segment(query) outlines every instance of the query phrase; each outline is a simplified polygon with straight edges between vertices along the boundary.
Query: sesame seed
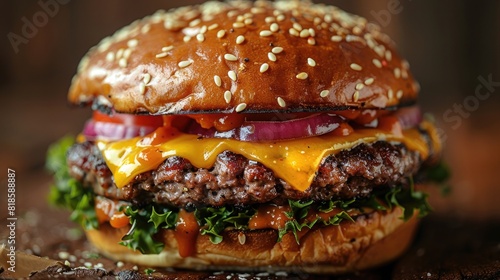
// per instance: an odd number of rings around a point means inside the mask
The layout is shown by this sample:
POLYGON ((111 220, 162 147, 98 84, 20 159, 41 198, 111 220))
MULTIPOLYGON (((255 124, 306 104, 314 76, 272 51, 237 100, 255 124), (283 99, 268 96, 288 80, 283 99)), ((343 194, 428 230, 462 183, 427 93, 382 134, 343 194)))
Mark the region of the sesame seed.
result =
POLYGON ((117 51, 116 55, 116 59, 120 59, 122 57, 124 50, 125 49, 121 48, 117 51))
POLYGON ((363 89, 365 85, 361 83, 358 83, 355 87, 356 90, 362 90, 363 89))
POLYGON ((351 35, 347 35, 346 38, 346 42, 353 42, 358 41, 356 42, 367 43, 360 37, 351 35))
POLYGON ((188 42, 190 41, 191 37, 186 35, 186 36, 183 37, 183 41, 187 43, 188 42))
POLYGON ((336 42, 341 42, 343 39, 343 37, 338 35, 335 35, 331 37, 331 41, 336 42))
POLYGON ((272 32, 268 30, 264 30, 260 31, 259 35, 262 37, 267 37, 272 35, 272 32))
POLYGON ((314 29, 313 28, 309 28, 309 32, 310 36, 315 37, 316 34, 314 29))
POLYGON ((300 32, 301 30, 302 32, 303 28, 299 23, 295 22, 294 24, 293 22, 293 28, 300 32))
POLYGON ((410 68, 410 63, 406 60, 404 60, 401 62, 403 69, 409 70, 410 68))
MULTIPOLYGON (((246 235, 242 232, 240 232, 237 237, 238 237, 238 240, 241 245, 244 245, 246 242, 246 235)), ((240 273, 239 279, 240 278, 246 279, 246 277, 242 277, 240 273)), ((247 275, 250 276, 250 274, 247 275)))
POLYGON ((197 25, 201 22, 201 19, 196 19, 192 20, 189 24, 190 27, 193 27, 197 25))
POLYGON ((123 68, 127 67, 128 63, 126 59, 124 58, 120 58, 119 63, 118 61, 119 66, 123 68))
POLYGON ((60 259, 68 259, 68 258, 70 254, 68 252, 62 251, 58 253, 59 260, 60 259))
POLYGON ((392 52, 388 50, 385 52, 385 57, 387 61, 391 61, 392 59, 392 52))
POLYGON ((236 44, 241 44, 245 41, 245 37, 243 35, 239 35, 236 39, 236 44))
POLYGON ((127 42, 127 46, 130 48, 136 47, 138 44, 138 40, 136 39, 132 39, 127 42))
POLYGON ((375 46, 374 50, 377 54, 378 55, 383 58, 385 54, 385 49, 384 45, 380 45, 376 47, 375 46))
POLYGON ((205 25, 201 27, 199 33, 204 34, 208 31, 206 30, 208 29, 206 25, 205 25))
POLYGON ((272 53, 277 54, 281 53, 283 50, 283 48, 281 47, 275 47, 272 49, 272 53))
POLYGON ((308 78, 308 74, 304 72, 302 72, 298 74, 297 73, 296 78, 299 79, 304 80, 308 78))
POLYGON ((362 33, 362 30, 359 26, 355 26, 352 30, 354 34, 358 35, 362 33))
POLYGON ((359 91, 355 91, 355 93, 353 95, 353 101, 356 102, 360 99, 359 98, 360 92, 359 91))
POLYGON ((376 59, 373 59, 372 61, 374 65, 378 68, 382 68, 382 62, 381 64, 380 60, 376 59))
POLYGON ((225 54, 224 57, 225 60, 232 61, 237 61, 237 57, 232 54, 225 54))
POLYGON ((403 90, 398 90, 400 91, 397 91, 396 95, 397 99, 401 99, 403 96, 403 90))
POLYGON ((219 25, 216 23, 213 24, 209 26, 208 25, 208 30, 212 30, 216 29, 219 25))
POLYGON ((403 69, 401 75, 403 79, 407 79, 408 77, 408 73, 406 69, 403 69))
POLYGON ((224 99, 227 104, 229 104, 231 101, 232 97, 232 93, 229 91, 225 91, 224 94, 224 99))
POLYGON ((188 60, 184 61, 182 61, 178 63, 178 65, 180 68, 184 68, 192 64, 192 62, 188 60))
POLYGON ((263 63, 260 67, 260 72, 262 73, 266 72, 269 68, 269 64, 265 63, 263 63))
POLYGON ((251 10, 252 13, 255 14, 264 13, 265 11, 266 10, 260 7, 252 7, 251 10))
POLYGON ((149 73, 145 73, 147 74, 144 74, 143 81, 146 85, 151 81, 151 75, 149 73))
POLYGON ((392 89, 389 89, 388 93, 388 97, 389 99, 393 99, 394 95, 394 93, 392 89))
POLYGON ((298 31, 296 29, 290 28, 289 31, 290 34, 297 37, 300 35, 298 31))
POLYGON ((283 98, 279 97, 278 96, 277 101, 280 107, 284 107, 282 108, 286 107, 286 103, 283 98))
POLYGON ((310 36, 310 33, 308 29, 304 29, 300 31, 299 36, 302 38, 306 38, 310 36))
POLYGON ((373 84, 374 80, 374 78, 370 78, 366 79, 364 83, 365 83, 365 85, 369 86, 369 85, 373 84))
POLYGON ((277 32, 279 29, 279 25, 276 23, 272 23, 270 26, 270 30, 273 32, 277 32))
POLYGON ((200 42, 202 42, 206 39, 205 38, 204 34, 203 34, 200 33, 196 35, 196 39, 200 42))
POLYGON ((217 38, 219 38, 219 39, 224 37, 226 33, 226 31, 224 30, 219 30, 217 33, 217 38))
POLYGON ((307 61, 308 65, 312 67, 315 67, 316 65, 316 63, 314 59, 310 58, 308 58, 307 61))
POLYGON ((229 70, 231 71, 228 71, 228 75, 231 80, 235 81, 237 80, 237 76, 236 74, 233 70, 229 70))
POLYGON ((140 94, 144 94, 146 89, 146 84, 143 82, 142 81, 139 85, 139 92, 140 94))
POLYGON ((116 264, 117 267, 120 268, 124 266, 124 263, 122 261, 118 261, 116 264))
POLYGON ((221 76, 215 75, 214 77, 214 81, 217 86, 220 87, 222 85, 222 81, 220 77, 221 76))
POLYGON ((321 90, 320 96, 323 97, 323 98, 328 96, 329 95, 329 91, 327 90, 323 90, 322 92, 321 90))
POLYGON ((369 37, 366 41, 368 46, 372 49, 376 48, 375 47, 375 43, 374 40, 373 40, 370 38, 369 37))
POLYGON ((108 52, 106 56, 106 61, 110 62, 114 61, 115 57, 115 56, 114 52, 108 52))
POLYGON ((353 64, 350 64, 350 68, 353 70, 357 71, 361 71, 362 69, 363 68, 359 65, 355 63, 351 63, 353 64))
POLYGON ((166 52, 170 51, 174 48, 171 44, 170 46, 162 47, 162 52, 166 52))
POLYGON ((309 45, 315 45, 316 43, 315 39, 313 37, 309 37, 307 41, 309 45))
POLYGON ((269 16, 265 18, 265 22, 267 23, 271 23, 275 21, 275 18, 270 16, 269 16))
POLYGON ((233 24, 233 28, 241 28, 245 26, 246 25, 242 22, 236 22, 234 23, 233 24))
POLYGON ((332 22, 333 19, 331 14, 326 14, 324 17, 324 21, 328 23, 332 22))
POLYGON ((240 112, 246 109, 247 105, 246 103, 240 103, 240 104, 236 106, 235 110, 236 112, 240 112))
POLYGON ((253 22, 254 21, 250 18, 246 18, 244 21, 244 24, 247 25, 251 25, 253 22))
POLYGON ((401 76, 401 69, 396 67, 394 70, 394 75, 396 79, 399 79, 401 76))
POLYGON ((163 58, 167 56, 169 54, 165 52, 161 52, 163 53, 156 54, 156 58, 163 58))
POLYGON ((142 33, 144 34, 149 32, 151 28, 151 25, 149 24, 145 24, 141 29, 141 33, 142 33))
POLYGON ((278 22, 280 22, 284 20, 285 19, 285 15, 281 14, 278 14, 276 18, 278 22))
POLYGON ((274 62, 278 59, 277 58, 275 54, 271 52, 269 52, 268 55, 269 60, 270 60, 274 62))
POLYGON ((123 57, 127 59, 130 57, 132 50, 129 48, 127 48, 123 53, 123 57))

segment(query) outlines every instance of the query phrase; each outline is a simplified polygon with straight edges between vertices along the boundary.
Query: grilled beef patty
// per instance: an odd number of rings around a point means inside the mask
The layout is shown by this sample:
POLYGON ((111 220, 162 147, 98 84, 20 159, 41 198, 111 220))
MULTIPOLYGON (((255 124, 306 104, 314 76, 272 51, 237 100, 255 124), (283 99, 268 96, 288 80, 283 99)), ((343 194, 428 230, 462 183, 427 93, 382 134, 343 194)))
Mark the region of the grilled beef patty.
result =
POLYGON ((369 196, 374 189, 406 182, 407 177, 416 173, 422 163, 417 152, 410 151, 403 145, 381 141, 370 144, 361 144, 349 150, 345 150, 325 158, 319 167, 312 185, 304 192, 296 190, 283 180, 276 177, 272 171, 261 164, 229 151, 219 154, 212 169, 196 168, 186 159, 179 157, 169 157, 157 169, 137 175, 132 182, 122 188, 117 188, 113 181, 112 175, 96 145, 91 142, 76 143, 68 152, 68 163, 71 175, 88 187, 93 188, 95 193, 112 199, 130 201, 134 203, 156 203, 180 207, 201 206, 244 205, 269 202, 282 203, 288 199, 312 199, 317 200, 346 199, 369 196))

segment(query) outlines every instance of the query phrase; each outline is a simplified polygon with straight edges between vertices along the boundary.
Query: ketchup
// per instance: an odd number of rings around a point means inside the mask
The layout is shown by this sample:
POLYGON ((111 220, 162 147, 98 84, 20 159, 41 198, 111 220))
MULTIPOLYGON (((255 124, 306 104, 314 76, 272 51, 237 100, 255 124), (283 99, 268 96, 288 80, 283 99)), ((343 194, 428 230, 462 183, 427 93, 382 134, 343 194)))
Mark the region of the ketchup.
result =
POLYGON ((257 212, 249 221, 249 229, 258 229, 271 228, 277 230, 285 227, 286 222, 290 220, 285 213, 291 210, 289 206, 264 205, 266 206, 260 206, 257 212))
POLYGON ((174 235, 177 241, 179 254, 183 258, 195 255, 196 251, 196 242, 199 232, 199 226, 195 217, 194 213, 188 212, 183 209, 182 208, 179 212, 175 230, 174 235))
POLYGON ((121 228, 127 226, 130 222, 129 217, 124 214, 123 212, 118 210, 124 203, 117 202, 103 197, 97 196, 95 199, 95 210, 96 214, 99 224, 106 223, 104 222, 109 222, 112 227, 117 228, 121 228))

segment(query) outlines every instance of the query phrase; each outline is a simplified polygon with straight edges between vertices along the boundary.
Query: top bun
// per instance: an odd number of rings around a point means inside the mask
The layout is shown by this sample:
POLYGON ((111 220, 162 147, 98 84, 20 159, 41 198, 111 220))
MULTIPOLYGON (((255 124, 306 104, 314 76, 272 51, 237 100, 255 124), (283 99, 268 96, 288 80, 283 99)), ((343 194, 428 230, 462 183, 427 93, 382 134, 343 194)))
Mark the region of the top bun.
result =
POLYGON ((417 97, 418 87, 410 73, 408 63, 398 55, 390 38, 381 32, 379 27, 363 18, 349 14, 335 7, 295 0, 272 1, 247 1, 209 2, 199 5, 158 12, 153 15, 137 21, 104 39, 83 58, 71 86, 69 97, 70 103, 109 107, 123 113, 175 114, 209 112, 280 112, 338 110, 349 108, 383 108, 413 103, 417 97))

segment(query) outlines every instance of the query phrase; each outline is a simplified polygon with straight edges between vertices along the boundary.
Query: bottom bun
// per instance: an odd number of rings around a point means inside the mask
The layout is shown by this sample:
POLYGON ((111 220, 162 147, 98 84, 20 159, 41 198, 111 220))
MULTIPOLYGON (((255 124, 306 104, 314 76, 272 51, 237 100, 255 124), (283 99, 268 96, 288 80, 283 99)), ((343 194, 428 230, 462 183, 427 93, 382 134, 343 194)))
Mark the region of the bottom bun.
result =
POLYGON ((159 254, 141 254, 118 244, 127 232, 127 228, 121 229, 112 228, 109 224, 102 224, 99 230, 91 230, 86 232, 88 238, 102 254, 115 260, 125 261, 152 267, 170 267, 200 270, 265 271, 279 271, 333 274, 349 272, 366 269, 386 263, 396 258, 406 250, 412 241, 418 222, 416 215, 406 222, 400 218, 403 210, 395 207, 392 211, 382 212, 376 212, 356 217, 354 222, 344 221, 338 226, 330 226, 314 228, 305 233, 301 232, 300 245, 296 244, 295 237, 291 234, 286 234, 281 242, 276 242, 278 235, 276 230, 264 230, 242 231, 232 230, 224 232, 223 241, 219 244, 212 244, 207 235, 198 235, 196 243, 196 255, 184 258, 179 255, 177 243, 173 230, 164 230, 163 234, 165 246, 164 250, 159 254))

